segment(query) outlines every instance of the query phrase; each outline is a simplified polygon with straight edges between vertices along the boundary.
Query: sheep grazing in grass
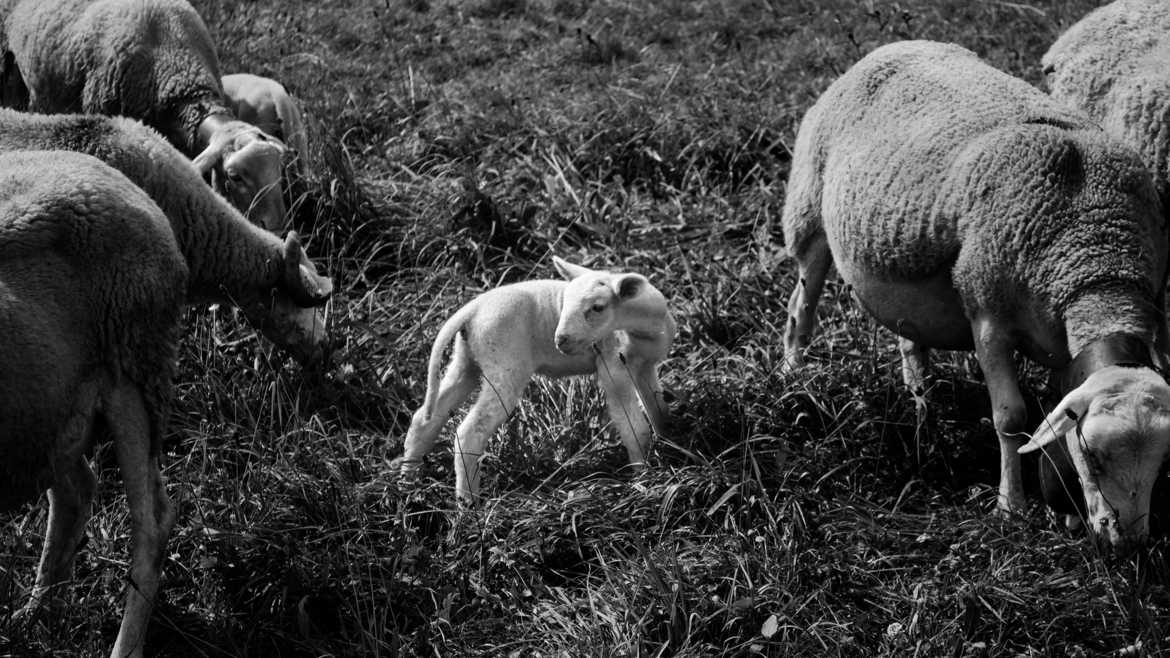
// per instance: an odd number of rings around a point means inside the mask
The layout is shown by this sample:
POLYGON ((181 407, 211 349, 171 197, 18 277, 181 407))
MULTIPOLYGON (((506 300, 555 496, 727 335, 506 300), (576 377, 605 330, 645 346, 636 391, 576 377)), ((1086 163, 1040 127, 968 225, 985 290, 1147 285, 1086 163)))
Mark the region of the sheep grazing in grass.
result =
POLYGON ((198 13, 184 0, 0 0, 0 51, 12 53, 10 70, 19 73, 27 91, 27 109, 38 112, 119 115, 137 118, 155 128, 196 163, 201 172, 211 176, 213 186, 256 223, 275 232, 284 229, 286 221, 284 201, 280 190, 284 144, 253 126, 235 118, 224 102, 218 59, 209 33, 198 13))
POLYGON ((799 364, 815 320, 815 307, 832 263, 876 320, 902 337, 903 373, 911 390, 921 394, 928 348, 975 350, 988 386, 1002 455, 998 507, 1007 512, 1024 505, 1019 454, 1065 440, 1082 486, 1087 519, 1096 535, 1123 554, 1145 541, 1148 531, 1149 498, 1156 474, 1170 447, 1170 387, 1152 367, 1166 340, 1163 287, 1167 266, 1167 234, 1151 175, 1133 151, 1028 84, 983 64, 973 53, 953 45, 910 40, 878 48, 835 81, 808 112, 799 129, 783 215, 784 239, 798 266, 799 280, 790 300, 784 347, 789 364, 799 364), (1013 355, 1017 351, 1051 368, 1082 364, 1084 381, 1068 392, 1026 444, 1026 414, 1013 355))
POLYGON ((1087 114, 1099 123, 1106 132, 1135 148, 1154 172, 1164 193, 1170 189, 1170 71, 1170 4, 1162 0, 1120 0, 1096 9, 1066 31, 1043 56, 1042 62, 1053 97, 1087 114))
POLYGON ((273 79, 246 73, 224 75, 221 81, 225 96, 230 108, 238 119, 254 125, 264 132, 280 139, 293 151, 295 172, 302 178, 307 174, 308 143, 306 130, 300 107, 281 83, 273 79))
POLYGON ((130 510, 131 556, 125 610, 112 657, 142 657, 144 636, 159 583, 165 545, 175 518, 158 464, 169 405, 181 307, 187 268, 166 218, 145 193, 119 173, 90 156, 60 152, 9 152, 0 154, 0 338, 4 355, 0 370, 0 510, 12 511, 48 489, 50 509, 47 531, 31 599, 17 615, 27 619, 60 594, 58 589, 70 580, 76 551, 84 536, 97 481, 86 460, 97 437, 111 437, 130 510))
POLYGON ((478 491, 480 458, 486 441, 515 409, 529 380, 536 374, 554 377, 595 374, 605 395, 610 416, 621 437, 631 464, 641 468, 651 439, 651 427, 661 435, 666 433, 668 413, 657 374, 658 366, 667 356, 677 328, 662 294, 642 274, 597 272, 553 257, 554 266, 567 280, 536 280, 510 284, 483 293, 457 311, 439 330, 430 354, 425 402, 414 414, 405 441, 404 455, 398 460, 404 481, 413 481, 420 461, 433 447, 450 414, 479 386, 479 395, 457 431, 454 453, 457 498, 471 501, 478 491), (439 376, 445 349, 453 343, 452 356, 441 382, 439 376), (639 400, 650 422, 637 411, 639 400))
POLYGON ((317 274, 294 233, 282 241, 273 234, 249 223, 236 209, 203 184, 190 162, 151 129, 131 119, 86 115, 40 115, 0 109, 0 151, 32 149, 54 149, 84 152, 105 161, 141 187, 164 210, 190 270, 188 302, 227 302, 239 306, 253 326, 304 364, 315 362, 322 358, 326 337, 321 307, 332 293, 332 281, 317 274))

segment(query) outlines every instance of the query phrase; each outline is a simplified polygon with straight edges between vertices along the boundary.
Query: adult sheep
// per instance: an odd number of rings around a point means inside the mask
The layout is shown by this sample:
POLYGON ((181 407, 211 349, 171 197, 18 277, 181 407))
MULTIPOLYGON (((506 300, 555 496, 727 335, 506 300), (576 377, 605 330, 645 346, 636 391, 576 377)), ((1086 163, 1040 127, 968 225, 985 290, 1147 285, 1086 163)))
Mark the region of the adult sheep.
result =
POLYGON ((1163 191, 1170 189, 1170 69, 1170 4, 1162 0, 1119 0, 1095 10, 1067 30, 1041 59, 1053 97, 1087 114, 1099 123, 1105 131, 1136 149, 1154 172, 1163 191))
POLYGON ((157 590, 166 541, 176 517, 158 465, 162 435, 168 412, 186 267, 165 216, 140 188, 101 162, 84 154, 53 152, 10 152, 0 154, 0 340, 4 354, 0 371, 0 510, 11 511, 49 489, 49 521, 34 588, 21 616, 31 615, 71 577, 75 554, 84 534, 97 481, 86 460, 97 437, 110 436, 130 509, 131 558, 124 616, 111 656, 142 657, 144 635, 157 590))
POLYGON ((223 99, 218 58, 205 23, 186 0, 0 0, 0 50, 12 53, 12 63, 27 88, 29 110, 47 113, 85 113, 130 116, 155 128, 196 163, 201 172, 211 176, 213 186, 256 223, 275 232, 285 227, 285 207, 280 188, 284 145, 252 125, 235 119, 223 99))
POLYGON ((271 233, 249 223, 237 210, 203 184, 190 162, 151 129, 132 119, 87 115, 39 115, 0 109, 0 150, 51 149, 77 151, 93 155, 118 170, 147 192, 168 217, 190 271, 187 295, 188 302, 229 302, 240 307, 250 322, 276 344, 305 364, 321 359, 325 339, 323 314, 317 307, 325 303, 332 291, 332 281, 318 275, 293 232, 283 242, 271 233))
POLYGON ((785 242, 798 263, 799 281, 790 300, 784 347, 789 363, 799 363, 814 322, 815 306, 832 263, 876 320, 902 337, 903 373, 911 390, 921 391, 928 348, 975 350, 988 386, 1002 455, 998 508, 1018 511, 1024 504, 1019 455, 1065 439, 1081 482, 1091 531, 1123 554, 1147 539, 1150 491, 1170 444, 1170 388, 1152 365, 1167 336, 1162 293, 1167 265, 1167 234, 1152 178, 1136 153, 1024 82, 983 64, 973 53, 953 45, 911 40, 878 48, 835 81, 808 112, 799 129, 783 215, 785 242), (1084 382, 1070 390, 1024 446, 1026 414, 1013 356, 1017 351, 1049 367, 1083 366, 1084 382))

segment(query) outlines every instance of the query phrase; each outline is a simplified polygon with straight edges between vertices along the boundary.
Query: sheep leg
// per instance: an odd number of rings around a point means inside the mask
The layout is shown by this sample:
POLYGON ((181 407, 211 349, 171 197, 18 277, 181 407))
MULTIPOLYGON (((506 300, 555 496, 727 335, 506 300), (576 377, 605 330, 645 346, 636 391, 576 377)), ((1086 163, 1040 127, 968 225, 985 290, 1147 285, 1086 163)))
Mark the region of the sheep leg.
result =
POLYGON ((175 510, 165 491, 165 484, 161 473, 157 448, 159 437, 152 437, 148 414, 143 400, 137 388, 125 386, 114 391, 108 398, 107 418, 112 430, 115 449, 129 508, 131 528, 131 554, 128 592, 121 626, 111 656, 141 658, 147 627, 158 589, 166 543, 175 520, 175 510))
POLYGON ((650 446, 651 427, 645 416, 638 411, 638 390, 629 370, 617 359, 599 357, 597 361, 597 380, 603 391, 611 420, 616 428, 627 451, 629 464, 636 472, 645 469, 645 455, 650 446))
POLYGON ((660 436, 670 436, 670 409, 665 400, 662 387, 658 377, 658 364, 647 362, 635 365, 627 364, 633 380, 640 402, 656 434, 660 436))
POLYGON ((40 609, 45 597, 55 588, 71 578, 77 549, 84 535, 85 526, 92 513, 92 501, 97 485, 97 479, 84 457, 79 455, 66 467, 59 470, 56 480, 48 493, 49 505, 48 527, 33 591, 29 601, 19 613, 19 617, 30 618, 40 609))
POLYGON ((788 306, 789 317, 784 336, 785 364, 791 368, 803 364, 803 350, 809 343, 815 324, 816 310, 832 260, 832 256, 825 235, 821 233, 811 239, 803 250, 796 257, 798 268, 798 280, 790 298, 788 306))
POLYGON ((524 388, 531 377, 531 371, 525 372, 521 369, 510 372, 505 368, 483 368, 481 388, 476 400, 457 430, 453 453, 456 476, 456 496, 461 503, 472 502, 478 493, 480 480, 480 461, 484 453, 486 442, 506 420, 516 407, 524 388))
POLYGON ((926 388, 925 384, 929 363, 929 350, 920 344, 907 338, 899 337, 899 344, 902 360, 902 374, 905 385, 910 392, 915 402, 918 420, 920 424, 925 420, 927 411, 926 388))
POLYGON ((988 387, 992 405, 993 420, 1000 443, 1001 473, 997 506, 1001 513, 1015 513, 1024 509, 1024 499, 1019 448, 1027 437, 1025 432, 1026 408, 1019 387, 1016 365, 1013 358, 1014 343, 1009 332, 998 327, 994 321, 979 317, 973 324, 976 352, 988 387))
POLYGON ((430 417, 426 417, 426 407, 420 407, 414 414, 404 442, 404 454, 399 460, 401 480, 407 484, 415 482, 422 458, 432 450, 443 427, 453 411, 469 397, 476 384, 475 369, 466 353, 468 348, 460 338, 454 341, 451 360, 440 382, 435 405, 430 417))

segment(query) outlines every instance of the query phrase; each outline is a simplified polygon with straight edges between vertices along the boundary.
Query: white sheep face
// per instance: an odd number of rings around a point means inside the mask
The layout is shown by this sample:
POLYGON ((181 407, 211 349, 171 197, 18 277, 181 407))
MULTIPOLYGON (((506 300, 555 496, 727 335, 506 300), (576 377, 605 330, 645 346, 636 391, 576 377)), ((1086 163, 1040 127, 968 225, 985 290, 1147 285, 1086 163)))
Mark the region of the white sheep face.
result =
POLYGON ((285 207, 281 192, 281 180, 283 169, 283 149, 271 141, 252 141, 245 144, 238 150, 227 155, 224 160, 222 179, 216 171, 215 182, 217 188, 236 208, 241 209, 250 221, 277 233, 285 227, 285 207))
POLYGON ((324 357, 326 342, 326 322, 323 308, 302 308, 286 295, 274 291, 270 300, 266 303, 260 303, 244 310, 249 320, 265 337, 290 354, 299 362, 305 364, 319 363, 324 357))
POLYGON ((612 286, 612 275, 591 271, 570 281, 564 291, 561 312, 554 337, 556 348, 566 355, 580 354, 612 333, 614 329, 615 311, 618 296, 612 286))
POLYGON ((1063 436, 1084 497, 1087 525, 1099 540, 1124 556, 1143 544, 1148 537, 1150 500, 1154 483, 1170 448, 1170 386, 1151 369, 1111 366, 1094 373, 1080 387, 1069 393, 1021 452, 1028 452, 1063 436))

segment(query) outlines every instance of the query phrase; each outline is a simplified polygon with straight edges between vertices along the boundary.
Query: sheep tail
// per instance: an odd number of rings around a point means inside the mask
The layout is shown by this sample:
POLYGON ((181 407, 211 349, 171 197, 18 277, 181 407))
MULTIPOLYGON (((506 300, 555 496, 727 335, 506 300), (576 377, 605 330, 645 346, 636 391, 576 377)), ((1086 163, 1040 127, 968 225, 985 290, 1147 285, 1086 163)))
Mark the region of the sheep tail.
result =
POLYGON ((427 386, 423 406, 424 414, 427 420, 432 417, 437 400, 443 356, 447 348, 463 328, 473 311, 473 304, 469 304, 459 310, 446 321, 440 329, 432 346, 428 363, 427 380, 427 386))

